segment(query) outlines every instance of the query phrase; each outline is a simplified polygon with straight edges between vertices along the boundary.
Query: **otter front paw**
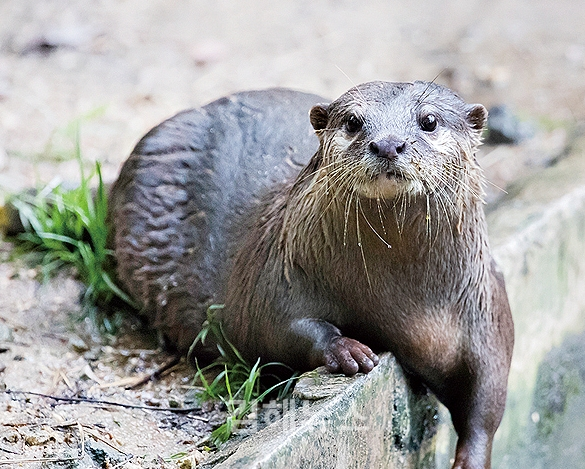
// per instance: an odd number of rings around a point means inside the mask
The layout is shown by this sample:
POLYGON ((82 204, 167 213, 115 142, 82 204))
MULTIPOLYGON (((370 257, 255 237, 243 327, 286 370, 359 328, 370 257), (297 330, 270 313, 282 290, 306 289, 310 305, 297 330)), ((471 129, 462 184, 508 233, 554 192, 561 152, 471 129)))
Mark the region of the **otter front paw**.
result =
POLYGON ((333 373, 341 371, 347 375, 353 375, 360 371, 364 373, 368 373, 378 364, 379 360, 378 356, 367 346, 353 339, 345 337, 337 337, 330 342, 325 352, 325 363, 327 370, 333 373))

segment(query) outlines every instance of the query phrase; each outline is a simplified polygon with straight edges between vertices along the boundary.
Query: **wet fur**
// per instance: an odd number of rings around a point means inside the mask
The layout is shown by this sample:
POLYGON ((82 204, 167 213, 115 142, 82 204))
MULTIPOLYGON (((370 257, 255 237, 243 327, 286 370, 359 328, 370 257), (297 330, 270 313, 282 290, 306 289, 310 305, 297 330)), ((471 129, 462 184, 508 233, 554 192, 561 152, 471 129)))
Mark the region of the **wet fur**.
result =
MULTIPOLYGON (((188 288, 179 292, 181 311, 168 313, 170 304, 158 309, 157 322, 164 324, 168 314, 167 332, 180 328, 192 335, 202 321, 201 308, 210 301, 225 302, 222 320, 230 339, 250 359, 280 360, 302 370, 322 365, 349 373, 368 371, 377 363, 371 349, 392 351, 407 370, 422 380, 450 410, 459 439, 454 468, 489 469, 492 439, 504 410, 507 378, 513 343, 513 327, 503 280, 491 256, 482 204, 483 175, 474 157, 487 112, 481 105, 469 106, 448 89, 429 83, 399 84, 374 81, 354 88, 332 103, 312 107, 311 122, 319 138, 319 148, 298 174, 291 173, 281 182, 261 183, 251 192, 255 201, 231 216, 217 276, 205 285, 209 294, 199 302, 199 312, 188 313, 198 281, 183 271, 188 288), (391 136, 406 142, 406 151, 391 160, 377 157, 369 149, 370 142, 391 136), (420 119, 426 113, 438 116, 438 131, 431 133, 421 131, 420 119), (364 125, 360 132, 349 136, 346 124, 349 113, 359 117, 364 125)), ((135 268, 123 254, 140 241, 128 238, 131 228, 123 224, 117 235, 121 277, 132 277, 135 268)), ((125 214, 136 203, 125 201, 119 205, 115 217, 125 214)), ((140 297, 140 278, 127 282, 140 297)), ((138 259, 139 270, 151 261, 144 257, 138 259)), ((121 182, 114 198, 125 195, 121 182)), ((122 179, 126 186, 132 182, 132 175, 122 179)), ((185 258, 176 261, 184 270, 185 258)))
POLYGON ((253 356, 285 361, 303 369, 325 363, 328 347, 340 335, 357 339, 378 350, 391 350, 406 369, 422 379, 449 408, 461 440, 455 467, 468 468, 489 467, 492 437, 500 421, 505 403, 506 385, 513 340, 513 328, 503 282, 490 255, 482 203, 483 175, 474 157, 486 113, 481 106, 468 106, 449 91, 433 84, 393 85, 372 82, 351 91, 325 109, 314 110, 313 122, 321 141, 320 149, 296 180, 268 197, 236 260, 226 302, 226 324, 236 344, 253 356), (407 181, 380 188, 374 181, 385 170, 366 147, 376 133, 397 132, 411 146, 398 168, 407 181), (431 137, 410 124, 423 106, 440 116, 442 128, 431 137), (343 122, 348 113, 362 113, 367 127, 362 135, 344 139, 343 122), (402 109, 413 109, 413 114, 387 122, 402 109), (326 327, 323 322, 334 325, 339 331, 326 327))

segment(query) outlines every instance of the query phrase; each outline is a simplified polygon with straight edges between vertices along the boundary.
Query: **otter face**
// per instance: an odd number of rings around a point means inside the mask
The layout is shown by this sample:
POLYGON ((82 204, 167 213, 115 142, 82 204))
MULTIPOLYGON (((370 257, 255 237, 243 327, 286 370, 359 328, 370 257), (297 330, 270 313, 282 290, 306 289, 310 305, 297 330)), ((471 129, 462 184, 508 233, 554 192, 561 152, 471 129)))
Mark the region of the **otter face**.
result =
POLYGON ((465 176, 471 170, 479 170, 473 157, 488 113, 482 105, 468 105, 450 90, 434 83, 419 82, 409 83, 369 82, 353 88, 329 105, 316 105, 310 112, 311 123, 320 139, 323 158, 322 167, 324 171, 339 180, 346 178, 347 190, 369 198, 393 198, 401 194, 418 195, 440 193, 451 198, 461 192, 472 191, 480 198, 482 189, 470 187, 465 176))

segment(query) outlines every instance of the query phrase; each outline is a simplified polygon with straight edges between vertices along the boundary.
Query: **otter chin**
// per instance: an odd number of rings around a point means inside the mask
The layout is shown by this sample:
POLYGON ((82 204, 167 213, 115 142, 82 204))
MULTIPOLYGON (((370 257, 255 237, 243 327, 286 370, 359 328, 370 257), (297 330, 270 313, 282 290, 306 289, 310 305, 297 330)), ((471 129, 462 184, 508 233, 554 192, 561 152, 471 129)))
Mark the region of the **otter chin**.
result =
POLYGON ((356 184, 356 192, 361 196, 370 199, 395 199, 399 194, 416 193, 418 189, 415 184, 408 180, 403 176, 399 174, 386 172, 375 177, 369 181, 356 184))
MULTIPOLYGON (((489 469, 493 437, 503 414, 514 335, 514 329, 503 278, 490 252, 483 206, 484 176, 474 157, 488 113, 481 104, 467 104, 455 92, 431 82, 399 83, 377 81, 357 85, 332 102, 307 94, 281 89, 234 94, 196 110, 185 111, 155 127, 136 146, 112 189, 109 217, 120 282, 141 306, 143 313, 171 344, 185 352, 200 330, 209 304, 223 303, 219 316, 229 340, 250 360, 281 361, 301 370, 324 365, 329 371, 350 374, 371 371, 378 363, 377 351, 391 351, 406 371, 423 382, 450 411, 458 439, 453 469, 489 469)), ((200 356, 213 351, 200 344, 193 350, 200 356)))

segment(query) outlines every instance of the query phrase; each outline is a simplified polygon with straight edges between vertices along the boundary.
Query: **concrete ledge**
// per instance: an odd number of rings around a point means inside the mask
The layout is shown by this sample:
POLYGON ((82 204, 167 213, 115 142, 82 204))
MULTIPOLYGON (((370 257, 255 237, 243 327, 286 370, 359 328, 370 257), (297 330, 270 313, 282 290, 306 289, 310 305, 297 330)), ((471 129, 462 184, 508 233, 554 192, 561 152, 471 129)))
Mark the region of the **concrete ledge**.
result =
MULTIPOLYGON (((534 401, 540 365, 549 351, 560 345, 570 336, 585 331, 585 139, 581 138, 573 147, 571 155, 554 166, 517 183, 504 201, 492 209, 488 217, 492 245, 497 259, 504 273, 516 328, 516 342, 509 384, 509 394, 506 412, 494 445, 494 467, 515 469, 534 466, 519 464, 535 435, 533 428, 539 416, 534 412, 534 401)), ((565 441, 567 447, 576 442, 565 441)))
POLYGON ((437 427, 438 423, 437 402, 435 398, 424 391, 418 394, 411 391, 400 367, 391 355, 385 353, 379 366, 369 374, 348 378, 314 372, 305 376, 297 386, 295 402, 284 417, 246 440, 230 455, 229 449, 217 456, 225 459, 219 463, 217 458, 202 467, 227 468, 311 468, 413 468, 430 469, 436 467, 435 454, 438 440, 437 427))

